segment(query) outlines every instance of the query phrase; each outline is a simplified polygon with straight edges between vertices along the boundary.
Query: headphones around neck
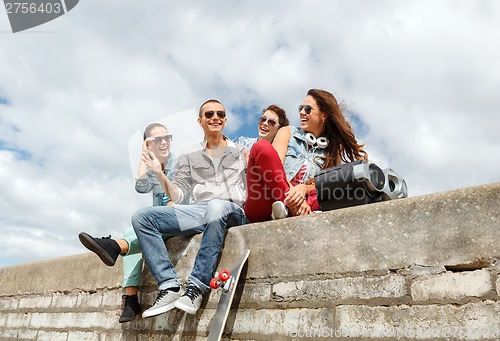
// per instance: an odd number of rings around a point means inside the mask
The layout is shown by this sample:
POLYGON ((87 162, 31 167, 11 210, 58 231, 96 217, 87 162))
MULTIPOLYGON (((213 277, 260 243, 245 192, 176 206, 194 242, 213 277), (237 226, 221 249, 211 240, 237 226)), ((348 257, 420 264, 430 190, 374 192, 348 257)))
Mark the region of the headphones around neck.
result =
POLYGON ((329 140, 325 137, 320 137, 316 138, 312 133, 306 133, 305 138, 307 144, 313 147, 315 147, 315 146, 319 148, 324 149, 328 146, 329 142, 329 140))

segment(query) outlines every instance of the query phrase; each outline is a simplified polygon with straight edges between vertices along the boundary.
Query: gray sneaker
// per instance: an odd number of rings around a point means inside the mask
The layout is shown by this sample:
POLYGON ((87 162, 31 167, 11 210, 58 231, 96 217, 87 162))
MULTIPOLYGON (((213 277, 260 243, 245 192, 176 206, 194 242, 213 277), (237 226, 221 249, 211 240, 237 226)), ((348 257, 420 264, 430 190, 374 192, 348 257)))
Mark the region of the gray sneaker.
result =
POLYGON ((272 205, 272 212, 271 216, 272 220, 282 219, 288 217, 288 210, 284 203, 281 201, 275 201, 272 205))
POLYGON ((174 308, 176 300, 178 300, 181 295, 181 291, 180 290, 176 292, 169 289, 159 290, 159 292, 155 302, 152 307, 146 310, 142 313, 142 317, 145 318, 155 316, 166 312, 174 308))
POLYGON ((175 302, 175 307, 184 311, 189 314, 195 314, 201 305, 203 297, 201 290, 193 284, 188 284, 186 290, 182 296, 175 302))

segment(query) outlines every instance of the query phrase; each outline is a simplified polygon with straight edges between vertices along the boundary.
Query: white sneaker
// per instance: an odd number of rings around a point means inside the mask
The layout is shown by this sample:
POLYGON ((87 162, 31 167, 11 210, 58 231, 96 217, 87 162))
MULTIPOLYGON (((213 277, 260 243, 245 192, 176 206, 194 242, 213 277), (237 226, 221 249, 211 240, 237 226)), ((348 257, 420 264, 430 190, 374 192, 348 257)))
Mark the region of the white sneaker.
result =
POLYGON ((273 220, 282 219, 288 217, 288 210, 284 203, 281 201, 275 201, 272 205, 272 212, 271 217, 273 220))
POLYGON ((155 316, 167 312, 175 307, 175 303, 181 295, 181 290, 176 292, 166 289, 163 290, 160 290, 153 306, 142 313, 142 317, 145 318, 155 316))
POLYGON ((175 303, 175 307, 184 311, 189 314, 195 314, 201 305, 203 297, 201 290, 193 284, 189 284, 186 289, 184 293, 175 303))

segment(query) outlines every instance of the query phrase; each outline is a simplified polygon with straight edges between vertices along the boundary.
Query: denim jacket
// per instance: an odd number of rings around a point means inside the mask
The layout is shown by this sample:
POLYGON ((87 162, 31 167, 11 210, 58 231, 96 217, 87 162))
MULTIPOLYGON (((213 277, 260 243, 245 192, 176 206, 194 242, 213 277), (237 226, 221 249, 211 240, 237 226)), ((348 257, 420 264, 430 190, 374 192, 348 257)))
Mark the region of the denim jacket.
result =
POLYGON ((195 204, 199 202, 214 199, 221 199, 231 201, 242 207, 246 196, 246 160, 243 151, 246 148, 227 139, 227 147, 222 156, 217 170, 206 150, 206 141, 201 142, 183 152, 180 156, 173 182, 179 190, 181 197, 178 203, 185 204, 195 204))
POLYGON ((312 148, 308 151, 308 146, 305 137, 306 132, 299 128, 290 125, 291 136, 288 145, 284 165, 285 173, 286 171, 287 180, 292 180, 307 159, 308 161, 308 169, 304 182, 311 179, 319 172, 325 161, 326 154, 324 149, 316 148, 312 148))
MULTIPOLYGON (((146 193, 153 192, 153 206, 165 206, 170 200, 170 199, 157 179, 149 169, 147 172, 147 178, 136 178, 135 184, 135 188, 138 193, 146 193)), ((168 179, 172 180, 175 167, 176 167, 177 159, 174 155, 170 154, 164 169, 164 173, 168 179)))

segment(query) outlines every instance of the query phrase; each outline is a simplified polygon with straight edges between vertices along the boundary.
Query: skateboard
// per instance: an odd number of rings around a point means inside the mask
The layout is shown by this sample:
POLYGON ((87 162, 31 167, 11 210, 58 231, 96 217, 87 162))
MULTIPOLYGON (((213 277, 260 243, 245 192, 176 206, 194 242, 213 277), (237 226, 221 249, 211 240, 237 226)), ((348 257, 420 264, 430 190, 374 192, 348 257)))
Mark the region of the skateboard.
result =
POLYGON ((249 256, 250 250, 245 250, 239 257, 230 270, 223 270, 216 274, 214 278, 210 281, 210 286, 212 289, 221 290, 221 295, 219 301, 212 323, 207 340, 210 341, 219 341, 224 330, 239 279, 242 270, 249 256))

